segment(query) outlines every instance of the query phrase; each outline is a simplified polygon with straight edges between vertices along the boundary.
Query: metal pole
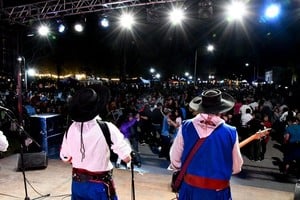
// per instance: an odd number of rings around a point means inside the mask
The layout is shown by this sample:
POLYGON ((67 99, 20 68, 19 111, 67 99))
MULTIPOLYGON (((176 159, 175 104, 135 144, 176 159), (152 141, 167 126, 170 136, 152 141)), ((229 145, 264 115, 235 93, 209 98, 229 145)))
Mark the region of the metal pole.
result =
POLYGON ((197 80, 196 76, 197 72, 196 74, 197 68, 197 48, 195 51, 194 65, 194 85, 196 85, 196 78, 197 80))
POLYGON ((25 90, 27 93, 28 85, 28 81, 27 83, 28 77, 28 76, 26 64, 26 60, 24 56, 22 56, 24 64, 24 78, 25 86, 25 90))
POLYGON ((257 80, 256 79, 256 75, 255 77, 256 69, 254 65, 253 70, 254 68, 253 81, 257 80))
POLYGON ((19 122, 22 123, 23 119, 23 115, 22 98, 22 82, 21 78, 22 72, 21 68, 22 64, 19 60, 19 64, 17 72, 17 89, 18 103, 18 107, 17 105, 18 109, 19 117, 19 122))

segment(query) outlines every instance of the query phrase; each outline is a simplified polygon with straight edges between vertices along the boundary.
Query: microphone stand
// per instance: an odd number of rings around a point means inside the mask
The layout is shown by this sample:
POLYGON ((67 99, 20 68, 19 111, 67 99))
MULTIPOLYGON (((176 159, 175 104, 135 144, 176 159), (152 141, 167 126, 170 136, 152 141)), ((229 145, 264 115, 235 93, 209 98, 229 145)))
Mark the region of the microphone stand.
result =
MULTIPOLYGON (((26 146, 25 142, 26 141, 22 139, 22 134, 23 134, 33 142, 40 148, 41 147, 38 142, 33 139, 27 132, 23 127, 17 120, 14 114, 11 110, 7 109, 4 109, 4 111, 6 115, 11 121, 15 123, 18 129, 21 140, 20 150, 21 166, 21 167, 23 178, 25 192, 25 196, 24 200, 30 200, 30 198, 28 195, 27 185, 27 181, 25 173, 24 158, 24 146, 26 146)), ((41 197, 46 197, 51 195, 49 194, 46 194, 41 197)))
POLYGON ((131 161, 131 183, 132 189, 131 187, 132 191, 131 191, 132 193, 132 200, 135 200, 135 193, 134 178, 134 161, 136 154, 133 150, 131 153, 132 160, 131 161))

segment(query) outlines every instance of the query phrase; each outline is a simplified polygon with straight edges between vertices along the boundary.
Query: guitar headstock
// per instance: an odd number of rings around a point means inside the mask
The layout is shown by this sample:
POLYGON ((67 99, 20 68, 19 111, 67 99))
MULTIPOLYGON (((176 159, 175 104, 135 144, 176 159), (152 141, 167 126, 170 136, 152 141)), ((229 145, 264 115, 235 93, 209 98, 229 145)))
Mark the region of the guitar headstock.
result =
POLYGON ((267 128, 263 130, 261 130, 257 132, 252 136, 255 138, 252 138, 257 140, 262 138, 270 133, 271 128, 267 128))

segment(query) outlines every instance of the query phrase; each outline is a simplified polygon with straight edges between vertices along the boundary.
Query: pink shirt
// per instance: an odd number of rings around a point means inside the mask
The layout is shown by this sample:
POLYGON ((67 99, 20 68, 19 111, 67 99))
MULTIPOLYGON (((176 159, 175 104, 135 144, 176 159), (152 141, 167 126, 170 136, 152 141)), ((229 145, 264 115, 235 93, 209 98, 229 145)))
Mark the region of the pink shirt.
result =
MULTIPOLYGON (((114 168, 110 160, 110 153, 109 148, 101 129, 95 118, 95 119, 88 121, 83 123, 82 138, 84 146, 82 149, 81 143, 81 122, 73 122, 69 128, 67 133, 68 134, 64 136, 60 153, 60 157, 63 161, 67 162, 71 162, 73 167, 83 169, 94 172, 108 171, 114 168), (81 152, 84 150, 84 154, 81 152)), ((130 155, 131 151, 132 151, 130 146, 124 139, 123 135, 115 125, 110 122, 106 122, 110 131, 112 144, 111 148, 114 152, 118 154, 121 159, 123 159, 130 155)))
MULTIPOLYGON (((224 120, 219 117, 215 115, 211 115, 203 114, 201 113, 192 119, 192 122, 200 138, 203 138, 208 136, 212 133, 214 129, 218 127, 220 124, 225 123, 224 120), (210 123, 206 123, 204 122, 209 122, 210 123)), ((181 165, 181 158, 184 146, 184 142, 182 134, 182 131, 181 126, 178 131, 177 135, 170 150, 170 157, 172 162, 170 166, 171 169, 180 169, 181 165)), ((236 137, 237 139, 232 151, 233 163, 233 174, 240 172, 243 162, 242 155, 241 155, 239 146, 238 135, 236 137)))

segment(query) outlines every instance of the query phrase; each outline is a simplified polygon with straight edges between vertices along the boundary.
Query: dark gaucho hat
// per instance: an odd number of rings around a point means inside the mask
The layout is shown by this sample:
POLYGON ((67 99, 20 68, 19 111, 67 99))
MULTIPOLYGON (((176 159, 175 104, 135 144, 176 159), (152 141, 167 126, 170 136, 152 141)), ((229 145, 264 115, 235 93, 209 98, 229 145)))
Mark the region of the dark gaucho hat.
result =
POLYGON ((233 97, 228 94, 223 92, 223 93, 218 89, 211 89, 203 92, 202 92, 201 96, 196 96, 198 97, 193 98, 189 104, 189 106, 192 110, 197 112, 211 114, 215 114, 224 113, 232 109, 235 103, 235 101, 233 97))
POLYGON ((100 107, 99 98, 97 94, 94 89, 88 88, 85 88, 78 90, 71 99, 69 103, 69 108, 68 106, 70 116, 72 120, 79 122, 85 122, 91 120, 96 117, 99 113, 100 107))

